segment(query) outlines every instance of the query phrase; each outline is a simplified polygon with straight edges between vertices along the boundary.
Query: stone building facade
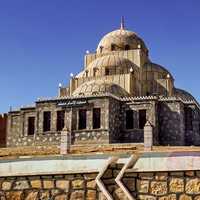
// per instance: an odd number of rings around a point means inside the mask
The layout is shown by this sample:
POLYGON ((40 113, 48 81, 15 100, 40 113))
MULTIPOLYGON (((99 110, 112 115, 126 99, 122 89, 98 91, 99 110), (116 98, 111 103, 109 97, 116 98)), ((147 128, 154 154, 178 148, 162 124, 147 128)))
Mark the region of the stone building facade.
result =
POLYGON ((58 97, 46 99, 38 99, 33 106, 24 107, 18 110, 9 112, 8 117, 7 146, 47 145, 60 143, 60 133, 64 127, 68 129, 71 134, 72 144, 117 143, 123 143, 127 142, 138 143, 143 143, 144 139, 144 127, 147 121, 153 126, 153 145, 200 145, 200 111, 198 102, 189 93, 174 86, 174 78, 170 72, 162 66, 154 63, 150 60, 148 50, 143 40, 135 33, 125 29, 124 25, 122 22, 120 28, 107 34, 103 37, 98 45, 95 53, 91 53, 87 52, 84 58, 84 69, 78 74, 74 76, 72 75, 68 86, 64 87, 59 85, 58 97))

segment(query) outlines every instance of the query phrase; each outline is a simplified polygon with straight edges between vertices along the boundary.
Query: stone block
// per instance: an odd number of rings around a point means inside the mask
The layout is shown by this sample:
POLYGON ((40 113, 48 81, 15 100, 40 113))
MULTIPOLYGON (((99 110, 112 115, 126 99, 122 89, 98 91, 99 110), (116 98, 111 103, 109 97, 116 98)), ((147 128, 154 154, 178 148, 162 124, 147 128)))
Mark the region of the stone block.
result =
POLYGON ((17 190, 21 190, 28 189, 29 188, 29 184, 27 180, 18 180, 20 181, 16 181, 14 184, 14 185, 13 189, 17 190))
POLYGON ((56 187, 60 189, 62 189, 66 191, 69 191, 69 181, 67 180, 57 180, 56 183, 56 187))
POLYGON ((184 172, 171 172, 170 175, 171 176, 184 177, 184 172))
POLYGON ((196 178, 192 179, 187 179, 186 186, 186 188, 185 189, 187 194, 200 194, 200 178, 196 178))
POLYGON ((167 182, 152 181, 151 183, 150 190, 151 194, 158 195, 156 196, 163 195, 167 194, 167 182))
POLYGON ((84 174, 84 178, 87 180, 91 180, 96 178, 97 176, 97 174, 95 173, 87 173, 89 174, 84 174))
POLYGON ((28 192, 28 193, 25 198, 25 200, 37 200, 38 198, 37 199, 38 192, 36 191, 32 191, 28 192))
POLYGON ((137 177, 138 174, 133 172, 127 172, 129 173, 125 173, 124 176, 125 177, 133 177, 133 178, 137 177))
POLYGON ((137 180, 137 191, 140 193, 148 193, 149 189, 149 181, 147 180, 137 180))
POLYGON ((159 200, 177 200, 176 195, 177 194, 169 194, 171 195, 162 196, 164 197, 159 197, 159 200))
POLYGON ((155 179, 158 180, 167 180, 168 176, 168 173, 164 172, 159 172, 155 174, 155 179))
POLYGON ((196 171, 196 176, 200 178, 200 171, 196 171))
POLYGON ((49 189, 54 188, 54 181, 50 180, 45 180, 44 179, 43 184, 44 189, 49 189))
POLYGON ((106 170, 106 171, 103 176, 103 178, 112 178, 113 176, 112 171, 113 170, 110 169, 106 170))
POLYGON ((107 190, 111 193, 112 193, 119 187, 116 185, 109 185, 108 187, 107 185, 107 190))
POLYGON ((44 200, 42 199, 46 200, 47 199, 48 200, 50 197, 50 195, 49 191, 41 191, 39 195, 39 199, 40 199, 44 200))
POLYGON ((1 189, 4 190, 10 190, 12 185, 12 182, 10 181, 6 181, 2 183, 1 189))
POLYGON ((113 170, 113 176, 116 177, 117 177, 118 173, 119 175, 120 170, 113 170))
POLYGON ((114 192, 113 194, 113 198, 116 200, 128 200, 128 199, 124 193, 121 188, 117 188, 114 192))
POLYGON ((79 180, 73 180, 72 183, 72 188, 75 189, 83 189, 84 187, 84 180, 77 179, 79 180))
POLYGON ((96 196, 96 191, 94 190, 88 190, 86 194, 86 200, 96 200, 97 199, 96 196))
POLYGON ((52 189, 51 191, 51 195, 54 196, 58 195, 59 194, 63 192, 58 189, 52 189))
POLYGON ((83 200, 84 198, 84 191, 80 190, 79 191, 75 191, 71 193, 70 198, 70 200, 83 200))
POLYGON ((96 181, 94 180, 90 181, 88 181, 87 184, 87 188, 94 189, 96 188, 96 181))
POLYGON ((182 194, 179 198, 179 200, 192 200, 192 197, 188 196, 189 195, 182 194))
POLYGON ((22 200, 23 199, 22 195, 22 191, 9 191, 11 192, 6 192, 6 199, 11 200, 22 200))
POLYGON ((139 195, 138 199, 141 200, 156 200, 156 197, 149 195, 139 195))
POLYGON ((62 195, 58 195, 53 199, 56 200, 67 200, 68 199, 68 195, 66 194, 60 194, 62 195))
POLYGON ((123 182, 129 190, 130 191, 135 191, 135 179, 133 178, 123 178, 123 182))
POLYGON ((41 180, 31 180, 30 183, 31 183, 31 187, 34 188, 42 188, 41 180))
POLYGON ((195 172, 194 174, 194 171, 186 171, 185 174, 186 176, 190 176, 190 177, 194 176, 195 172))
POLYGON ((180 178, 172 178, 170 181, 169 185, 170 189, 170 192, 175 193, 183 192, 184 190, 184 180, 180 178))
POLYGON ((105 185, 114 185, 115 183, 115 179, 113 178, 109 178, 111 179, 104 179, 103 182, 105 185))
POLYGON ((98 200, 107 200, 107 199, 101 191, 98 196, 98 200))
POLYGON ((152 180, 154 178, 154 174, 152 173, 140 173, 139 176, 141 179, 152 180))

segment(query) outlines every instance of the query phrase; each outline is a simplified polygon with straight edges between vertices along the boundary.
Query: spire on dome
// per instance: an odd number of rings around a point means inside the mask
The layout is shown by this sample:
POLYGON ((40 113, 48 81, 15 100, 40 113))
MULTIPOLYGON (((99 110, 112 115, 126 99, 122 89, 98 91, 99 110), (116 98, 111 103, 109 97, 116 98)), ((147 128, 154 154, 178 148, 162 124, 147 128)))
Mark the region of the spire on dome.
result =
POLYGON ((124 20, 124 16, 122 16, 121 19, 120 29, 123 30, 125 29, 124 20))

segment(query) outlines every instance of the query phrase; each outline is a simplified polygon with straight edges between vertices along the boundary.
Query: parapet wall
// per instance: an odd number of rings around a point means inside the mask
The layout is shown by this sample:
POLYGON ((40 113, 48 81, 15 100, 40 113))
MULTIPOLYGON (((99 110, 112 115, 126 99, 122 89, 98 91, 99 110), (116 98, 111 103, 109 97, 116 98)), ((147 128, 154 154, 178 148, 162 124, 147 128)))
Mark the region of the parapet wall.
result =
MULTIPOLYGON (((107 200, 98 187, 95 180, 98 174, 99 173, 78 173, 76 174, 63 174, 32 176, 4 177, 0 178, 0 199, 7 199, 28 200, 38 199, 73 200, 107 200)), ((133 199, 150 200, 200 200, 200 171, 177 171, 175 172, 147 172, 143 173, 139 172, 126 172, 124 175, 122 180, 124 184, 128 189, 133 198, 133 199)), ((109 192, 114 200, 123 200, 128 199, 120 187, 116 184, 115 179, 123 166, 120 164, 111 164, 101 179, 109 192)))

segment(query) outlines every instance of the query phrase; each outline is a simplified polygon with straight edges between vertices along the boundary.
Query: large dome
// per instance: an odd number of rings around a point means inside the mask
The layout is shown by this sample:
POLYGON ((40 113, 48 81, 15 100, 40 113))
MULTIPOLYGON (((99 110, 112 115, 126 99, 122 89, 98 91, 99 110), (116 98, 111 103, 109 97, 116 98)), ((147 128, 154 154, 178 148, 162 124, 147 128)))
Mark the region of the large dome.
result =
POLYGON ((141 48, 145 48, 146 50, 146 47, 144 43, 141 38, 138 37, 137 34, 131 31, 120 28, 122 29, 118 29, 107 34, 103 37, 98 45, 97 49, 97 53, 104 53, 117 50, 127 50, 141 48))
POLYGON ((124 90, 123 88, 116 84, 109 82, 105 80, 91 80, 93 81, 86 82, 82 84, 73 92, 72 96, 88 96, 101 94, 110 93, 116 95, 114 96, 122 97, 129 96, 129 93, 124 90))

